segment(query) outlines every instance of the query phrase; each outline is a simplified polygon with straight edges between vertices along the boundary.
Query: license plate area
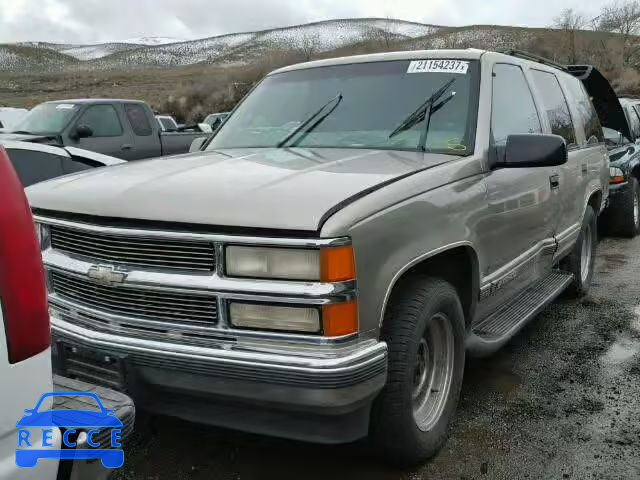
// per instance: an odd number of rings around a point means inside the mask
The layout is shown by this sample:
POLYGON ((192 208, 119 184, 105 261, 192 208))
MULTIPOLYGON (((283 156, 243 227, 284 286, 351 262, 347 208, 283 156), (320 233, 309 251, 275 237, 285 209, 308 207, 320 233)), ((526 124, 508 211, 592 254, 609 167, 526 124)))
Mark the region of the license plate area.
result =
POLYGON ((121 391, 125 391, 125 366, 124 357, 111 354, 70 345, 58 341, 56 348, 58 370, 64 375, 71 378, 121 391))

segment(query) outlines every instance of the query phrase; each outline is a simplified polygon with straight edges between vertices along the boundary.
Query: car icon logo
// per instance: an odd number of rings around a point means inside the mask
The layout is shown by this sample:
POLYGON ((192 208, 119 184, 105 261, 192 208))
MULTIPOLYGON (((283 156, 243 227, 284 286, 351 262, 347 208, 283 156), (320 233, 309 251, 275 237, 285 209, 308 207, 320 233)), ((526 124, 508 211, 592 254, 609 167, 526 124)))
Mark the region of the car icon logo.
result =
POLYGON ((15 424, 18 428, 18 445, 15 456, 15 464, 22 469, 35 467, 39 459, 53 458, 58 459, 100 459, 105 468, 120 468, 124 462, 124 452, 121 447, 120 438, 122 422, 114 415, 115 411, 105 408, 97 395, 89 392, 71 391, 67 392, 52 392, 43 394, 34 409, 25 409, 25 415, 15 424), (81 402, 93 406, 95 400, 96 409, 56 409, 39 411, 45 399, 56 396, 75 397, 85 397, 81 402), (52 431, 57 427, 64 429, 62 440, 65 448, 59 449, 52 448, 52 431), (87 448, 78 448, 73 438, 78 432, 86 432, 87 448), (42 428, 41 445, 31 438, 32 430, 42 428))
POLYGON ((123 283, 127 276, 128 272, 120 270, 113 266, 109 265, 93 265, 88 272, 88 276, 99 284, 109 286, 115 285, 123 283))

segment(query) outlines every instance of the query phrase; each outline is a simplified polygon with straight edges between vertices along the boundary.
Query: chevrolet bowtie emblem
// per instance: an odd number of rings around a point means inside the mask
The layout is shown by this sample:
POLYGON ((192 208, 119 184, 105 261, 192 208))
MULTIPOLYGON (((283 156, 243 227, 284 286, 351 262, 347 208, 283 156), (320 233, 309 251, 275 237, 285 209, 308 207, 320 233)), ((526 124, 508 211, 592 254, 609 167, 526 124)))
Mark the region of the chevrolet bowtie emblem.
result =
POLYGON ((90 268, 88 272, 88 276, 99 284, 111 286, 111 285, 122 284, 126 278, 128 274, 127 272, 117 270, 116 267, 108 265, 95 265, 90 268))

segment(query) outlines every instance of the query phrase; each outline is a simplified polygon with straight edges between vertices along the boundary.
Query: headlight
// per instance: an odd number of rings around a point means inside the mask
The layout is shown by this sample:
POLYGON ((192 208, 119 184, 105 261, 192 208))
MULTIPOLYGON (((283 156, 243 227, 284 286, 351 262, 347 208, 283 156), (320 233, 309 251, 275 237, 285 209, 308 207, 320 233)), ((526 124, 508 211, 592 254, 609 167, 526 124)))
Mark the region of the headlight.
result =
POLYGON ((50 247, 50 243, 49 226, 39 223, 35 224, 36 233, 41 250, 44 250, 50 247))
POLYGON ((226 274, 230 276, 314 281, 320 281, 320 250, 251 247, 235 246, 228 246, 226 250, 226 274))
POLYGON ((236 327, 269 330, 291 331, 309 333, 318 333, 320 330, 320 312, 318 308, 308 307, 294 307, 259 304, 240 303, 232 302, 229 306, 229 312, 231 324, 236 327))
POLYGON ((352 246, 330 247, 319 249, 275 248, 271 247, 228 246, 225 253, 226 269, 226 275, 233 277, 244 277, 289 280, 335 282, 351 280, 355 279, 355 266, 352 246))
POLYGON ((620 168, 616 167, 610 167, 610 178, 609 183, 612 184, 617 184, 624 183, 626 180, 624 172, 620 168))

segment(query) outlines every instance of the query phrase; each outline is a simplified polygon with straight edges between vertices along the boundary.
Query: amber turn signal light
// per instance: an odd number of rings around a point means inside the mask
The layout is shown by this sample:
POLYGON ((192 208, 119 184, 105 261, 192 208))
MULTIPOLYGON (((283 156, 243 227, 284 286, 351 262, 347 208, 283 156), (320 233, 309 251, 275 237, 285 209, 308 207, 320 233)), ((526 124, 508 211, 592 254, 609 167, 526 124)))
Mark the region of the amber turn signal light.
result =
POLYGON ((623 176, 612 176, 614 177, 610 177, 609 182, 611 184, 620 184, 625 182, 625 177, 623 176))
POLYGON ((321 266, 321 282, 335 282, 346 281, 355 279, 355 261, 352 246, 347 246, 321 248, 321 256, 320 260, 321 266))
POLYGON ((354 299, 344 303, 329 304, 323 306, 323 332, 326 337, 335 337, 342 336, 358 332, 357 303, 354 299))

